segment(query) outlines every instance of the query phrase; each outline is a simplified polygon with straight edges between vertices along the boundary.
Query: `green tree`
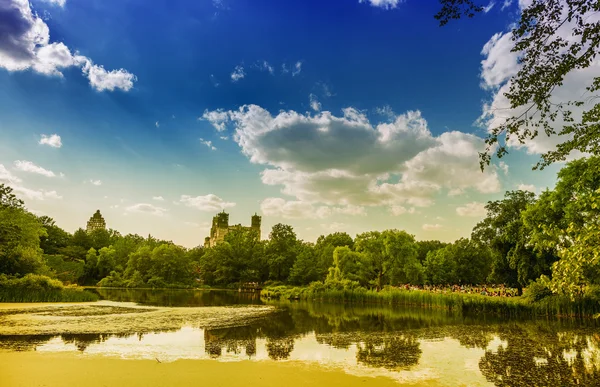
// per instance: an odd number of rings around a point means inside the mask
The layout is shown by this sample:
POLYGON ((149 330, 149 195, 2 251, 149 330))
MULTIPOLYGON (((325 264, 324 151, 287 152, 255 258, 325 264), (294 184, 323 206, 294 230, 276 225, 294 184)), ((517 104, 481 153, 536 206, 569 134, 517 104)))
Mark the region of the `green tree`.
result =
POLYGON ((296 260, 290 272, 289 281, 291 284, 300 285, 305 285, 317 280, 321 279, 317 256, 314 247, 311 243, 300 243, 298 247, 298 252, 296 260))
POLYGON ((266 256, 269 268, 269 278, 278 281, 287 281, 289 273, 295 262, 298 250, 298 239, 291 225, 277 224, 272 228, 266 248, 266 256))
POLYGON ((425 266, 425 273, 428 283, 435 285, 440 285, 453 284, 458 282, 458 278, 456 276, 456 262, 453 255, 454 249, 448 247, 431 251, 427 255, 424 266, 425 266))
MULTIPOLYGON (((509 90, 504 95, 518 114, 510 115, 492 130, 486 141, 488 149, 480 155, 482 168, 490 162, 491 154, 498 145, 496 153, 499 158, 507 153, 507 146, 499 142, 500 136, 515 137, 520 142, 535 138, 542 132, 549 136, 559 134, 565 140, 554 149, 545 153, 536 167, 543 167, 557 161, 564 161, 573 150, 597 155, 600 151, 600 105, 595 94, 600 88, 600 75, 591 79, 587 87, 587 92, 582 92, 580 98, 575 100, 561 100, 553 91, 561 86, 568 75, 589 67, 596 59, 600 42, 600 23, 592 16, 600 10, 600 2, 593 0, 532 0, 521 12, 520 18, 512 30, 513 52, 518 54, 519 70, 510 80, 509 90), (562 128, 556 128, 556 121, 560 118, 565 123, 562 128), (583 110, 583 113, 574 113, 573 107, 583 110), (569 34, 558 33, 559 29, 568 30, 569 34)), ((440 0, 442 7, 436 17, 442 26, 454 19, 464 16, 470 17, 483 10, 488 1, 460 0, 440 0)))
POLYGON ((24 209, 23 202, 16 198, 12 192, 12 188, 2 184, 0 187, 0 273, 23 275, 40 271, 44 266, 44 262, 42 258, 42 251, 40 248, 40 238, 47 235, 44 228, 35 215, 28 212, 24 209))
POLYGON ((46 231, 46 235, 40 238, 40 246, 45 254, 60 254, 62 249, 66 248, 71 243, 71 235, 56 225, 54 220, 47 216, 40 216, 38 219, 46 231))
POLYGON ((545 256, 538 254, 530 244, 526 228, 524 226, 521 214, 527 207, 535 202, 535 196, 531 191, 507 191, 504 199, 490 202, 486 205, 487 215, 485 219, 477 224, 473 230, 472 238, 478 246, 489 246, 492 252, 492 271, 489 279, 495 282, 517 287, 520 295, 522 293, 522 288, 527 285, 529 281, 538 278, 541 274, 549 273, 550 266, 545 256))
POLYGON ((327 274, 329 269, 333 264, 333 252, 337 247, 348 246, 351 250, 354 246, 354 242, 350 235, 344 232, 336 232, 325 236, 321 235, 317 240, 315 246, 315 253, 317 256, 317 267, 319 271, 319 279, 323 280, 327 274))
POLYGON ((427 256, 430 251, 434 251, 445 247, 450 244, 436 240, 430 240, 426 241, 416 241, 417 253, 417 258, 420 263, 424 263, 427 256))

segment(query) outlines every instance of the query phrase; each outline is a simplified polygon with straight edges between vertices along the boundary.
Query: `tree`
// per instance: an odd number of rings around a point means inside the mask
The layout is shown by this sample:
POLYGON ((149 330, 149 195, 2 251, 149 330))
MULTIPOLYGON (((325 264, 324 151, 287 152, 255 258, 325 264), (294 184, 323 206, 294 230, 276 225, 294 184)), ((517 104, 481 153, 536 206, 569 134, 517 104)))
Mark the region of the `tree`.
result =
POLYGON ((425 273, 428 283, 435 285, 440 285, 453 284, 458 282, 458 278, 456 276, 456 262, 453 255, 454 250, 450 247, 449 247, 428 252, 425 262, 425 273))
POLYGON ((569 240, 568 244, 558 248, 560 259, 553 264, 551 281, 547 276, 542 277, 543 281, 554 293, 565 294, 573 298, 582 295, 586 285, 600 285, 600 227, 600 188, 594 192, 584 194, 578 199, 580 208, 582 209, 583 221, 581 225, 573 223, 561 234, 563 240, 569 240))
POLYGON ((318 280, 321 278, 317 260, 317 256, 313 245, 309 243, 301 243, 298 248, 298 254, 295 262, 290 272, 289 282, 296 285, 305 285, 318 280))
POLYGON ((450 244, 436 240, 431 240, 427 241, 416 241, 417 253, 417 258, 419 262, 423 264, 427 256, 430 251, 434 251, 445 247, 450 244))
POLYGON ((328 270, 333 264, 333 252, 338 247, 347 246, 351 249, 355 246, 352 237, 348 234, 344 232, 336 232, 326 236, 320 235, 315 245, 315 253, 317 256, 317 262, 319 273, 319 279, 324 279, 328 272, 328 270))
POLYGON ((394 230, 387 230, 383 232, 374 231, 363 233, 357 236, 355 242, 355 247, 356 251, 362 253, 365 273, 370 273, 371 281, 378 291, 382 289, 383 285, 389 282, 391 273, 397 281, 410 281, 409 275, 411 266, 418 263, 416 258, 417 252, 413 236, 404 231, 394 230))
POLYGON ((488 245, 492 252, 492 272, 490 276, 490 280, 508 285, 517 287, 520 294, 529 281, 537 278, 542 274, 549 274, 550 263, 545 255, 538 254, 529 242, 529 237, 524 226, 521 214, 527 207, 535 202, 535 196, 531 191, 507 191, 504 199, 488 203, 486 206, 487 214, 486 218, 475 226, 472 234, 472 238, 478 246, 488 245))
MULTIPOLYGON (((596 93, 600 88, 600 76, 594 77, 577 100, 560 100, 554 91, 562 85, 568 75, 587 68, 594 64, 600 42, 600 22, 594 14, 600 11, 600 2, 596 0, 531 0, 529 5, 522 10, 520 19, 512 30, 513 52, 518 54, 519 70, 510 80, 508 91, 504 94, 510 104, 518 113, 510 116, 493 129, 486 140, 487 148, 480 156, 482 170, 489 162, 497 144, 496 156, 501 157, 507 153, 506 144, 499 144, 499 138, 505 134, 507 140, 513 136, 521 143, 535 138, 542 131, 547 135, 564 135, 566 140, 559 144, 556 149, 544 153, 535 168, 542 168, 554 162, 565 160, 572 151, 596 154, 600 152, 600 106, 596 93), (556 119, 560 119, 565 123, 562 128, 556 128, 556 119), (580 109, 582 113, 577 113, 573 108, 580 109)), ((443 8, 435 16, 442 26, 463 16, 471 17, 483 10, 488 1, 458 0, 440 0, 443 8)))
POLYGON ((24 209, 24 202, 16 197, 13 193, 13 189, 11 187, 4 184, 0 184, 0 208, 17 208, 24 209))
POLYGON ((46 235, 40 238, 40 246, 45 254, 60 254, 61 250, 69 245, 71 239, 71 235, 56 225, 54 220, 47 216, 40 216, 38 219, 46 231, 46 235))
POLYGON ((46 231, 35 215, 28 212, 24 209, 23 202, 17 199, 13 196, 11 187, 0 185, 0 273, 23 275, 40 271, 44 266, 40 244, 40 238, 46 236, 46 231))
POLYGON ((290 225, 276 224, 272 228, 266 248, 266 255, 270 273, 270 278, 277 281, 283 281, 287 280, 289 273, 295 262, 297 253, 298 241, 295 233, 290 225))

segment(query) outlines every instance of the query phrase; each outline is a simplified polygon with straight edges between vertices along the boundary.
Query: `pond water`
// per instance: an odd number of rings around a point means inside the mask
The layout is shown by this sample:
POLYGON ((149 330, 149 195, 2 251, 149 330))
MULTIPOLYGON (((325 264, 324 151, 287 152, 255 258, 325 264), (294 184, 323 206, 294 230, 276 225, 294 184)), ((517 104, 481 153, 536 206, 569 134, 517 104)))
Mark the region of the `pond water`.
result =
POLYGON ((419 308, 362 307, 313 303, 263 303, 256 295, 222 291, 165 291, 96 289, 105 301, 83 305, 55 305, 33 304, 18 308, 4 304, 0 310, 0 348, 5 357, 20 352, 36 351, 36 356, 72 354, 89 358, 144 359, 163 364, 187 359, 217 362, 256 362, 287 363, 303 366, 313 365, 362 378, 382 377, 398 385, 463 386, 600 386, 600 331, 595 320, 509 320, 491 316, 462 316, 419 308))

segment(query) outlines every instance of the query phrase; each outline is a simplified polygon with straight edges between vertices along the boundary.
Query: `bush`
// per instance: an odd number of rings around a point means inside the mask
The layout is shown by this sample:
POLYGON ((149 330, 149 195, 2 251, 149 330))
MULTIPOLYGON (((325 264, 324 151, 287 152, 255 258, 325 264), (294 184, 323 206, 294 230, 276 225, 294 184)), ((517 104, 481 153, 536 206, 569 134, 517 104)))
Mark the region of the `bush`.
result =
POLYGON ((531 282, 525 291, 524 298, 532 302, 536 302, 548 297, 552 296, 552 292, 543 282, 539 279, 534 282, 531 282))
POLYGON ((46 276, 33 274, 28 274, 21 278, 5 276, 3 273, 0 277, 0 302, 75 302, 94 301, 98 300, 98 296, 92 293, 76 287, 65 287, 61 281, 46 276))

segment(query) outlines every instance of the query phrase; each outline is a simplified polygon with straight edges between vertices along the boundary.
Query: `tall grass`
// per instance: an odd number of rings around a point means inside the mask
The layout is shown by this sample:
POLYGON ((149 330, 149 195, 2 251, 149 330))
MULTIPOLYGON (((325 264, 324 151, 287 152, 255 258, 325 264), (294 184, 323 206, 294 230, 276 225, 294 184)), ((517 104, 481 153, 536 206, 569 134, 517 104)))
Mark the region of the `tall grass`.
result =
POLYGON ((65 287, 62 282, 42 275, 29 274, 21 278, 12 278, 5 275, 0 275, 0 302, 78 302, 97 301, 99 297, 95 294, 76 287, 65 287))
POLYGON ((436 308, 449 310, 465 314, 495 314, 512 317, 537 316, 592 316, 600 311, 600 299, 593 297, 583 297, 577 300, 573 301, 566 297, 554 295, 535 302, 531 301, 524 297, 493 297, 474 294, 454 293, 436 293, 421 291, 394 289, 386 289, 379 292, 362 288, 358 288, 350 290, 321 289, 315 290, 310 287, 303 288, 279 286, 280 287, 266 288, 261 292, 261 297, 269 299, 282 299, 320 301, 338 303, 389 305, 389 306, 402 305, 420 306, 426 308, 436 308))

